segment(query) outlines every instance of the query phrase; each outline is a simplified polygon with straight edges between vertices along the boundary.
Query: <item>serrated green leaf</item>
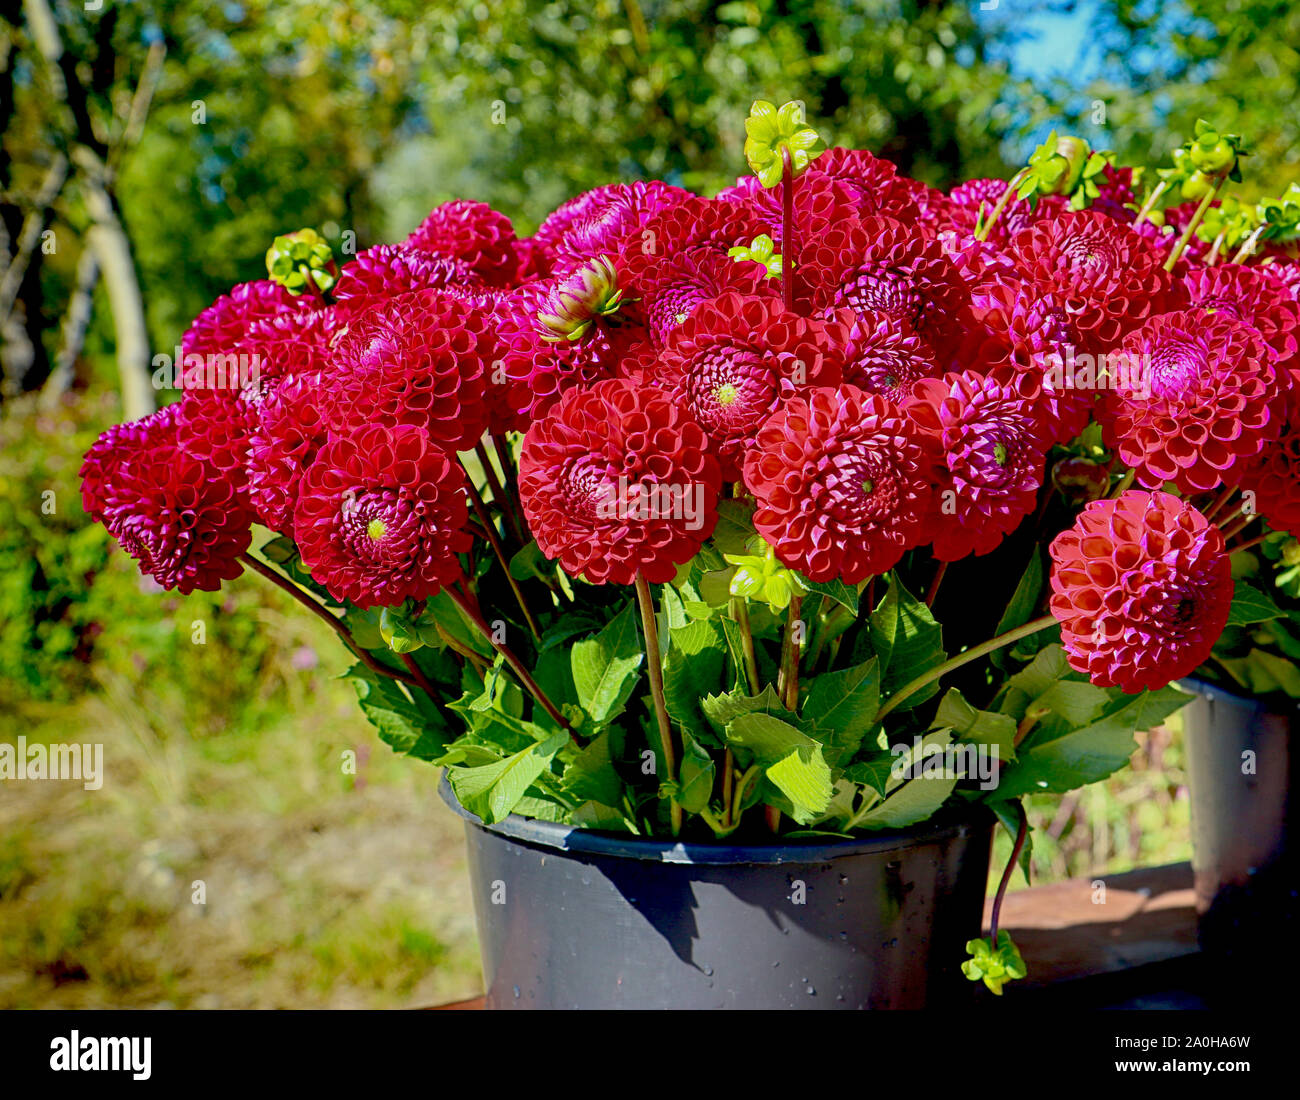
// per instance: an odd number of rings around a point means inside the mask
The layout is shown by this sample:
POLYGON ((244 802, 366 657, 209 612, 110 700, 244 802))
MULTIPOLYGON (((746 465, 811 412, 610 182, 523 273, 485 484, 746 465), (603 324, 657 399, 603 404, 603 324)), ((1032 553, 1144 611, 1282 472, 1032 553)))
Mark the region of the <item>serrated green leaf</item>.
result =
POLYGON ((1004 762, 1013 759, 1015 754, 1014 745, 1017 723, 1007 715, 995 712, 979 710, 970 704, 957 689, 951 688, 945 695, 940 703, 932 726, 950 728, 955 738, 963 741, 996 746, 998 759, 1004 762))
MULTIPOLYGON (((1028 622, 1033 616, 1042 593, 1045 577, 1042 553, 1039 547, 1035 546, 1028 564, 994 632, 995 638, 1028 622)), ((1000 649, 991 654, 990 658, 995 667, 1006 669, 1009 653, 1000 649)))
POLYGON ((793 725, 797 723, 796 717, 783 706, 773 686, 769 682, 758 696, 748 696, 738 689, 724 694, 707 695, 700 699, 701 710, 721 734, 728 724, 741 715, 752 713, 762 713, 776 717, 793 725))
POLYGON ((480 767, 448 769, 448 779, 460 804, 487 824, 499 822, 509 815, 554 756, 568 741, 567 734, 559 733, 544 742, 536 743, 504 760, 480 767))
POLYGON ((678 785, 679 789, 678 802, 682 809, 689 813, 698 813, 709 805, 715 779, 715 767, 712 757, 687 731, 682 730, 683 753, 679 771, 678 785))
POLYGON ((1264 622, 1286 617, 1286 612, 1277 606, 1269 594, 1242 581, 1236 581, 1227 623, 1230 626, 1264 622))
POLYGON ((740 715, 727 724, 725 736, 729 745, 749 753, 762 767, 767 778, 789 799, 794 820, 800 824, 809 824, 824 813, 833 795, 831 772, 823 756, 821 745, 793 726, 768 714, 754 712, 740 715))
POLYGON ((752 521, 752 507, 742 501, 733 499, 721 499, 718 505, 718 520, 711 538, 718 551, 738 555, 749 553, 749 542, 756 534, 752 521))
POLYGON ((604 724, 623 711, 636 685, 644 658, 635 607, 631 601, 596 637, 575 643, 571 651, 572 671, 578 702, 596 725, 604 724))
MULTIPOLYGON (((909 593, 896 574, 891 574, 889 589, 879 605, 870 615, 869 625, 872 648, 879 659, 881 674, 881 695, 887 699, 890 694, 946 660, 946 654, 942 646, 942 631, 927 606, 909 593)), ((939 684, 935 681, 909 696, 897 709, 901 712, 911 709, 930 698, 938 691, 939 684)))
POLYGON ((801 713, 805 721, 810 723, 824 745, 827 761, 833 766, 839 766, 851 759, 874 724, 880 701, 879 659, 873 657, 867 661, 851 668, 822 674, 812 680, 801 713))

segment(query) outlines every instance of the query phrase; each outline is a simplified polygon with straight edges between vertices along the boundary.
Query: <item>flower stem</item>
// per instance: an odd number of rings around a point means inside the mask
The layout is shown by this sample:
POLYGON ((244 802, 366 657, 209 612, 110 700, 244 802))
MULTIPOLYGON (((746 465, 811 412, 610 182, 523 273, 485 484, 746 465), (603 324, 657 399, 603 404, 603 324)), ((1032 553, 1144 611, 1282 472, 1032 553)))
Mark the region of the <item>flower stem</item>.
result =
POLYGON ((540 641, 540 630, 518 582, 510 572, 509 561, 494 524, 480 495, 467 474, 466 479, 468 492, 474 511, 512 591, 525 620, 535 640, 540 641))
POLYGON ((1242 264, 1254 254, 1259 238, 1268 229, 1268 224, 1264 223, 1254 230, 1242 245, 1231 261, 1235 264, 1242 264))
POLYGON ((569 722, 536 682, 527 668, 513 651, 503 642, 496 641, 493 633, 475 603, 455 586, 449 586, 444 590, 480 633, 506 661, 525 688, 549 716, 578 744, 577 734, 569 722))
POLYGON ((1005 868, 994 899, 990 921, 990 944, 996 952, 998 929, 1002 903, 1009 886, 1011 877, 1027 839, 1028 823, 1023 804, 1017 801, 1017 810, 1019 821, 1016 838, 1011 855, 1005 868))
POLYGON ((1219 233, 1214 242, 1212 248, 1205 261, 1206 266, 1213 266, 1217 264, 1219 255, 1226 237, 1227 230, 1225 229, 1219 233))
POLYGON ((903 686, 882 706, 876 716, 876 722, 880 721, 906 699, 931 682, 939 680, 946 674, 994 651, 1052 626, 1056 621, 1055 617, 1048 614, 1007 632, 961 653, 942 664, 924 673, 903 686))
POLYGON ((1207 520, 1212 520, 1228 502, 1236 491, 1236 486, 1226 486, 1221 493, 1202 513, 1207 520))
POLYGON ((1229 553, 1235 553, 1253 548, 1266 540, 1269 536, 1270 532, 1265 532, 1233 547, 1229 551, 1229 553))
POLYGON ((732 597, 731 602, 732 613, 740 629, 745 671, 751 694, 756 696, 761 692, 755 650, 747 604, 743 597, 732 597))
POLYGON ((1135 478, 1135 469, 1128 469, 1120 480, 1108 495, 1111 500, 1119 497, 1131 487, 1135 478))
POLYGON ((941 561, 938 566, 925 599, 926 606, 932 608, 938 593, 941 584, 946 574, 948 563, 941 561))
POLYGON ((523 538, 518 524, 513 500, 503 487, 486 449, 481 439, 475 446, 475 453, 483 467, 486 479, 494 500, 501 510, 505 524, 512 538, 518 546, 523 546, 527 540, 523 538))
POLYGON ((1171 273, 1175 265, 1186 249, 1192 237, 1223 185, 1224 178, 1220 178, 1212 189, 1203 197, 1175 247, 1171 252, 1164 265, 1164 269, 1171 273))
POLYGON ((410 672, 415 681, 430 699, 440 706, 445 705, 445 701, 421 668, 411 653, 401 654, 401 660, 410 672))
POLYGON ((1160 180, 1148 196, 1139 210, 1136 219, 1131 225, 1135 228, 1148 218, 1151 211, 1160 197, 1168 187, 1167 180, 1160 180))
MULTIPOLYGON (((668 780, 673 781, 677 774, 676 751, 673 742, 671 724, 667 713, 662 674, 662 663, 655 612, 648 582, 642 572, 638 571, 635 584, 644 635, 650 684, 668 780)), ((674 836, 679 834, 682 823, 682 809, 673 797, 670 801, 671 830, 674 836)))
POLYGON ((803 596, 793 595, 790 602, 784 639, 781 666, 778 677, 778 694, 787 710, 794 712, 798 706, 798 670, 802 643, 795 640, 795 632, 803 629, 801 616, 803 596))
MULTIPOLYGON (((384 665, 357 643, 343 621, 314 599, 293 582, 248 553, 242 553, 239 558, 245 564, 280 588, 329 625, 348 648, 364 666, 376 673, 409 685, 423 687, 416 678, 384 665)), ((435 692, 428 692, 436 703, 441 701, 435 692)))
POLYGON ((975 234, 976 238, 981 241, 986 241, 992 227, 1004 211, 1020 185, 1026 177, 1028 169, 1024 167, 1013 176, 990 214, 989 218, 975 234))
POLYGON ((794 194, 795 180, 791 155, 788 147, 782 146, 783 163, 782 196, 782 256, 781 273, 784 305, 787 311, 793 312, 795 307, 795 259, 796 249, 794 215, 794 194))

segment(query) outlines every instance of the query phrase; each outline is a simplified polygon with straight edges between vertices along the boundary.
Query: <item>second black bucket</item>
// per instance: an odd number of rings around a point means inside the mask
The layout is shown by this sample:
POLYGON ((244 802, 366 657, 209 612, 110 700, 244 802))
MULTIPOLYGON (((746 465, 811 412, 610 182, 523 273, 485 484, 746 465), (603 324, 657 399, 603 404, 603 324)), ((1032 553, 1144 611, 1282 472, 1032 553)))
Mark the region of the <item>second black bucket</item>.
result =
POLYGON ((469 862, 489 1008, 776 1009, 935 1008, 963 1002, 972 987, 960 973, 966 941, 980 934, 993 828, 989 819, 931 824, 857 840, 746 847, 677 844, 603 834, 514 816, 489 827, 458 805, 444 777, 443 798, 466 822, 469 862))

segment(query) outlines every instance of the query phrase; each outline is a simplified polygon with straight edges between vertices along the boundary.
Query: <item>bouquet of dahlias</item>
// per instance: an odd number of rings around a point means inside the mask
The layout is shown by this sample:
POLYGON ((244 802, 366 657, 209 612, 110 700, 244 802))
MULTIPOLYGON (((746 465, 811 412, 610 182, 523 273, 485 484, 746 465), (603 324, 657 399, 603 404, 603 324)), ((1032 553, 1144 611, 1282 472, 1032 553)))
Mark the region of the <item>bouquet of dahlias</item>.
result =
MULTIPOLYGON (((1202 127, 1153 187, 1077 139, 1052 137, 1011 181, 973 180, 941 194, 865 151, 826 148, 795 107, 756 103, 747 125, 750 175, 710 199, 659 181, 604 186, 568 201, 522 240, 504 215, 471 200, 440 205, 402 244, 374 246, 337 267, 329 245, 309 229, 274 241, 267 279, 238 286, 198 316, 183 340, 183 400, 101 437, 83 466, 85 508, 164 588, 211 589, 251 568, 330 623, 350 652, 362 710, 394 750, 445 767, 460 804, 490 824, 512 813, 594 829, 707 841, 838 835, 897 828, 984 802, 1025 847, 1024 794, 1094 783, 1127 762, 1134 732, 1162 721, 1188 697, 1171 683, 1201 667, 1229 623, 1251 623, 1260 592, 1234 584, 1232 554, 1300 529, 1300 270, 1295 197, 1248 209, 1223 194, 1238 174, 1240 139, 1202 127)), ((993 987, 1022 971, 996 927, 967 967, 993 987)))

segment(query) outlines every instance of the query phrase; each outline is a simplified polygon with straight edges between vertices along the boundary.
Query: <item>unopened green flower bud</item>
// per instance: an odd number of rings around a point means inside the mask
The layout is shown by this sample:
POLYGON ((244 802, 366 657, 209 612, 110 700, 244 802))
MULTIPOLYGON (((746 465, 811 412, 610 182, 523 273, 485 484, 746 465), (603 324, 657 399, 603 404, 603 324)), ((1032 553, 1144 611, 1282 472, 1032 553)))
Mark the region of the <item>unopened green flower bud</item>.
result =
POLYGON ((768 101, 754 101, 745 125, 747 135, 744 150, 747 161, 765 188, 771 188, 781 181, 785 172, 785 152, 788 150, 792 176, 797 178, 826 147, 820 137, 804 120, 802 103, 794 102, 785 103, 779 110, 768 101))
POLYGON ((771 237, 764 234, 757 236, 749 246, 739 245, 731 247, 728 251, 728 256, 737 261, 752 261, 764 264, 768 277, 780 276, 782 261, 781 254, 774 252, 775 245, 771 237))
POLYGON ((1202 172, 1196 171, 1182 182, 1181 189, 1182 196, 1189 201, 1199 201, 1215 189, 1217 183, 1214 179, 1202 172))
POLYGON ((313 229, 305 228, 298 231, 276 237, 266 254, 266 264, 269 278, 297 295, 306 292, 326 292, 336 284, 338 274, 331 247, 325 239, 313 229))

